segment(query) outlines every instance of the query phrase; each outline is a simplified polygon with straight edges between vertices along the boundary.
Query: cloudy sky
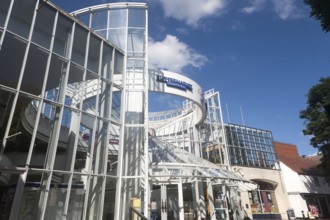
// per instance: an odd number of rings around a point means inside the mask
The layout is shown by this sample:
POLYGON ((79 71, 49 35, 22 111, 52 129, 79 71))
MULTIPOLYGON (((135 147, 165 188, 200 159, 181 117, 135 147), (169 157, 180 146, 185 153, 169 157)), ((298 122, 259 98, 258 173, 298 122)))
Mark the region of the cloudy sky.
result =
MULTIPOLYGON (((306 107, 306 95, 310 87, 318 82, 321 77, 330 76, 330 33, 322 32, 319 22, 309 18, 310 9, 299 0, 151 0, 142 2, 148 2, 149 8, 149 63, 154 67, 162 68, 181 73, 188 76, 197 82, 206 90, 213 88, 220 92, 224 119, 227 122, 242 124, 253 127, 271 130, 276 141, 297 144, 300 154, 312 154, 316 152, 309 144, 308 138, 302 135, 303 122, 299 117, 299 112, 306 107)), ((53 0, 54 3, 69 12, 85 7, 115 1, 95 0, 53 0)), ((153 102, 150 110, 164 110, 178 106, 179 102, 171 97, 163 96, 157 99, 151 98, 153 102)))

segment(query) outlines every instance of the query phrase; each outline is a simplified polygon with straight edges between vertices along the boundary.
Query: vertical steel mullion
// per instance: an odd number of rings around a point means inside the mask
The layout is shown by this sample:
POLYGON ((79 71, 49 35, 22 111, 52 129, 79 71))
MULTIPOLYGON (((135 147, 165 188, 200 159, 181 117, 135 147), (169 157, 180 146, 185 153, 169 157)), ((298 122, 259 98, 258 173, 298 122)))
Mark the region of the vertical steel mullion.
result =
POLYGON ((80 100, 79 105, 79 114, 77 123, 76 130, 75 130, 77 134, 75 137, 72 158, 70 166, 70 175, 68 181, 68 186, 66 194, 66 197, 63 210, 63 215, 64 213, 63 220, 67 219, 68 213, 69 204, 72 186, 74 167, 76 159, 76 155, 78 147, 79 137, 79 131, 81 120, 82 115, 83 99, 83 93, 85 90, 86 71, 87 67, 88 56, 89 46, 89 42, 90 32, 88 32, 86 40, 85 58, 84 63, 84 70, 82 82, 80 85, 78 99, 80 100))
MULTIPOLYGON (((96 130, 98 129, 98 125, 99 107, 98 109, 99 101, 99 92, 100 88, 99 87, 100 82, 100 77, 99 75, 96 81, 97 81, 97 88, 95 108, 95 114, 96 114, 94 118, 93 129, 91 143, 90 155, 91 161, 89 164, 88 171, 88 188, 91 186, 90 181, 92 177, 91 175, 93 166, 94 150, 95 146, 96 134, 96 130)), ((96 169, 96 165, 94 168, 94 173, 97 172, 96 169)), ((90 207, 85 207, 88 208, 90 211, 90 207)), ((88 204, 88 200, 87 200, 87 202, 86 206, 88 204)), ((88 194, 88 198, 86 198, 89 199, 89 195, 88 194)), ((92 178, 96 178, 98 177, 94 177, 92 178)), ((88 191, 89 192, 90 188, 88 191)), ((84 214, 86 214, 85 212, 84 214)), ((86 217, 85 215, 84 217, 86 217)))
MULTIPOLYGON (((98 87, 97 91, 98 91, 97 95, 96 104, 96 111, 98 114, 98 116, 102 118, 104 113, 104 109, 100 108, 100 107, 102 100, 100 100, 100 94, 103 94, 103 89, 102 70, 102 61, 103 45, 103 41, 101 41, 99 56, 99 60, 98 71, 99 80, 97 85, 98 87)), ((97 144, 97 150, 96 154, 95 161, 97 161, 100 159, 98 158, 100 155, 100 148, 97 144)), ((97 175, 99 172, 99 163, 95 163, 95 169, 97 175)), ((97 122, 98 126, 97 128, 98 134, 97 141, 98 141, 100 137, 99 138, 100 126, 100 122, 97 122)), ((103 124, 103 119, 101 123, 103 124)), ((99 142, 98 143, 99 145, 99 142)))
POLYGON ((231 170, 229 157, 229 148, 227 142, 227 138, 225 128, 223 121, 222 112, 221 104, 220 99, 220 95, 218 91, 217 93, 218 101, 219 105, 220 117, 221 123, 221 127, 223 139, 222 143, 224 147, 223 153, 225 154, 224 156, 225 162, 224 160, 224 165, 228 166, 227 167, 227 169, 231 170))
MULTIPOLYGON (((118 160, 117 171, 117 175, 116 194, 115 198, 116 200, 115 207, 115 211, 114 209, 115 215, 114 220, 120 220, 121 216, 121 212, 124 210, 121 210, 122 206, 122 196, 121 191, 123 179, 123 157, 124 151, 123 147, 125 146, 124 143, 125 139, 124 141, 126 126, 126 117, 125 112, 127 105, 126 100, 127 94, 127 84, 126 80, 127 66, 127 52, 125 52, 123 63, 122 84, 121 106, 120 123, 121 124, 120 137, 118 153, 118 157, 117 162, 118 160)), ((126 19, 126 37, 127 37, 127 33, 128 27, 127 29, 128 19, 128 10, 127 8, 126 19)), ((127 39, 126 40, 126 48, 127 46, 127 39)))
MULTIPOLYGON (((109 152, 108 143, 110 132, 110 122, 107 122, 106 135, 106 140, 107 140, 105 148, 104 162, 103 167, 104 167, 103 172, 103 179, 102 192, 101 196, 102 196, 101 200, 102 208, 102 215, 104 212, 103 213, 104 205, 105 193, 107 178, 106 179, 108 158, 109 152)), ((111 53, 112 60, 110 64, 111 72, 109 73, 106 72, 105 74, 109 74, 109 77, 105 76, 103 77, 105 78, 109 78, 111 82, 109 90, 109 96, 106 100, 110 101, 107 112, 103 116, 110 120, 111 120, 112 105, 113 89, 113 85, 112 83, 114 71, 114 60, 115 50, 116 49, 112 48, 112 55, 111 53)))
MULTIPOLYGON (((80 94, 81 101, 81 105, 80 108, 82 109, 84 94, 86 89, 85 86, 85 84, 87 88, 87 83, 85 83, 87 71, 88 64, 88 60, 90 43, 90 38, 91 32, 88 32, 87 39, 86 50, 85 54, 84 67, 84 76, 83 82, 84 80, 82 91, 80 94)), ((91 175, 92 174, 88 173, 86 185, 86 188, 84 201, 82 217, 82 220, 85 220, 88 206, 89 190, 89 184, 91 176, 91 175)), ((87 160, 86 161, 87 163, 87 160)))
POLYGON ((111 10, 107 9, 107 26, 106 31, 107 31, 106 35, 106 39, 109 40, 109 33, 110 23, 109 25, 110 21, 110 11, 111 10))
POLYGON ((1 49, 3 44, 4 38, 6 34, 10 18, 14 3, 14 0, 11 0, 11 2, 9 6, 8 11, 4 25, 4 30, 2 36, 0 38, 0 51, 1 49))
MULTIPOLYGON (((105 190, 105 179, 104 172, 106 168, 107 155, 102 155, 102 147, 103 146, 98 146, 99 144, 98 142, 97 148, 97 153, 96 161, 101 161, 97 158, 98 157, 102 156, 104 157, 105 167, 103 163, 103 169, 101 181, 102 181, 102 186, 99 199, 98 210, 98 219, 101 220, 103 215, 104 204, 105 190)), ((103 55, 104 45, 104 41, 101 41, 99 57, 99 68, 98 73, 99 71, 100 80, 99 87, 98 91, 104 95, 103 90, 103 86, 100 87, 104 83, 102 80, 102 75, 103 77, 102 71, 103 55)), ((98 126, 98 130, 103 129, 104 123, 103 116, 104 118, 104 109, 103 104, 102 102, 102 107, 100 111, 99 109, 101 120, 103 120, 97 124, 102 124, 102 126, 98 126)), ((95 165, 95 169, 97 172, 98 175, 99 173, 99 162, 98 162, 96 167, 95 165)), ((104 143, 102 141, 99 143, 102 145, 102 142, 105 146, 103 147, 107 148, 108 142, 108 141, 104 143)), ((107 140, 109 140, 108 138, 108 134, 109 133, 105 134, 107 140)), ((100 180, 98 179, 95 181, 97 182, 100 180)), ((102 137, 103 140, 104 138, 105 137, 102 137)), ((105 100, 102 101, 104 102, 105 100)))
POLYGON ((144 148, 144 167, 145 171, 144 182, 144 210, 145 216, 149 216, 149 199, 150 201, 149 194, 149 187, 150 189, 149 182, 149 151, 148 134, 149 126, 148 128, 149 122, 148 114, 149 116, 148 107, 148 95, 149 87, 148 89, 149 84, 148 63, 148 10, 146 7, 145 18, 146 18, 145 23, 145 47, 143 53, 144 51, 144 97, 145 101, 144 112, 144 144, 143 142, 144 148))
POLYGON ((66 86, 67 88, 68 77, 70 70, 71 59, 73 43, 75 28, 76 23, 73 21, 71 32, 68 36, 67 49, 67 56, 68 62, 66 66, 64 79, 61 80, 61 84, 59 86, 58 102, 62 103, 61 104, 61 108, 58 113, 59 117, 55 120, 52 133, 50 139, 51 142, 48 148, 46 158, 45 167, 49 172, 46 177, 42 181, 42 185, 45 184, 45 190, 41 192, 39 204, 40 212, 38 216, 40 220, 44 219, 49 191, 55 160, 57 148, 57 143, 59 138, 64 108, 65 96, 66 86))
MULTIPOLYGON (((114 58, 115 50, 116 49, 112 48, 112 55, 111 53, 112 60, 110 64, 110 68, 111 72, 107 73, 109 74, 109 77, 105 76, 103 77, 110 80, 109 95, 108 99, 109 103, 108 109, 106 115, 103 116, 110 121, 111 121, 112 108, 113 90, 113 83, 114 65, 114 58)), ((104 164, 105 169, 103 171, 103 175, 106 176, 107 172, 106 168, 107 166, 108 159, 109 149, 107 146, 105 150, 106 158, 104 164)), ((109 134, 110 136, 110 126, 111 122, 108 122, 107 129, 106 128, 107 136, 107 140, 109 140, 110 139, 109 134)))
POLYGON ((198 143, 199 147, 199 153, 200 155, 204 160, 203 149, 201 138, 201 132, 202 130, 201 125, 198 125, 197 136, 198 143))

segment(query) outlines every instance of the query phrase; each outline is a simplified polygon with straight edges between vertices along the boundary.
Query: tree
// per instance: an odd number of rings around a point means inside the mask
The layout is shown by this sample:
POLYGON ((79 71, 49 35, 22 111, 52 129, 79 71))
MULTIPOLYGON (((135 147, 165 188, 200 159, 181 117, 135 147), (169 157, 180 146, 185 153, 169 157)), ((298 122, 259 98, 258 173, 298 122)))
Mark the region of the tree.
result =
POLYGON ((304 135, 311 135, 310 143, 313 147, 317 148, 319 152, 323 154, 320 165, 318 167, 325 177, 327 182, 330 184, 330 77, 329 77, 319 79, 319 84, 314 85, 309 91, 307 95, 307 108, 300 112, 300 118, 305 119, 304 123, 306 127, 303 131, 304 135))
POLYGON ((311 10, 310 17, 314 18, 320 21, 323 31, 328 32, 330 31, 330 1, 328 0, 304 0, 305 4, 309 5, 311 8, 311 10))

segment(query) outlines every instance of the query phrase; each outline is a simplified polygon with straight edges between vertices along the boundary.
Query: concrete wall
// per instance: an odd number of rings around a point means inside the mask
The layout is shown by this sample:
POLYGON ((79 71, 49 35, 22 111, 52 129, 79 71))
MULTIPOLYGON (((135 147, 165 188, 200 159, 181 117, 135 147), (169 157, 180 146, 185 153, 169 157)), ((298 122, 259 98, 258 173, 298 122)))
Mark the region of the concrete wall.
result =
MULTIPOLYGON (((287 215, 286 211, 290 208, 289 199, 285 188, 282 184, 282 178, 280 170, 263 169, 257 168, 245 167, 241 167, 235 166, 233 170, 237 170, 237 174, 241 174, 244 178, 251 180, 257 180, 265 182, 271 183, 276 186, 275 187, 275 193, 276 201, 278 206, 279 212, 281 215, 282 219, 287 219, 287 215)), ((249 199, 247 195, 247 193, 242 193, 241 195, 242 201, 242 203, 247 212, 248 216, 252 216, 250 204, 249 199), (245 204, 249 204, 249 208, 247 209, 246 209, 245 204)))

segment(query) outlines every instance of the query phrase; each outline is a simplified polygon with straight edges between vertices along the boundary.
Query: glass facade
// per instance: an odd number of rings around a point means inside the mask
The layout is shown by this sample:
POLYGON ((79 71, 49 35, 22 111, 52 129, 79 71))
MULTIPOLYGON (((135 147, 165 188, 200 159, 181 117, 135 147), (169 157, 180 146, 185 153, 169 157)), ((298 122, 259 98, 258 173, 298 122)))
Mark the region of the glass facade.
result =
POLYGON ((259 167, 271 169, 275 169, 276 167, 277 158, 274 147, 273 142, 272 134, 270 131, 253 128, 240 125, 230 124, 225 125, 230 164, 233 165, 244 166, 259 167))
MULTIPOLYGON (((123 66, 124 52, 89 30, 79 22, 43 1, 22 1, 2 0, 0 6, 0 138, 1 142, 0 165, 0 219, 100 219, 105 216, 112 220, 115 203, 115 187, 117 180, 116 156, 118 147, 109 148, 109 135, 118 140, 121 114, 120 109, 121 86, 115 84, 113 78, 115 74, 123 75, 124 70, 123 66), (108 202, 103 202, 106 197, 108 202)), ((113 141, 112 145, 119 144, 113 141)))

